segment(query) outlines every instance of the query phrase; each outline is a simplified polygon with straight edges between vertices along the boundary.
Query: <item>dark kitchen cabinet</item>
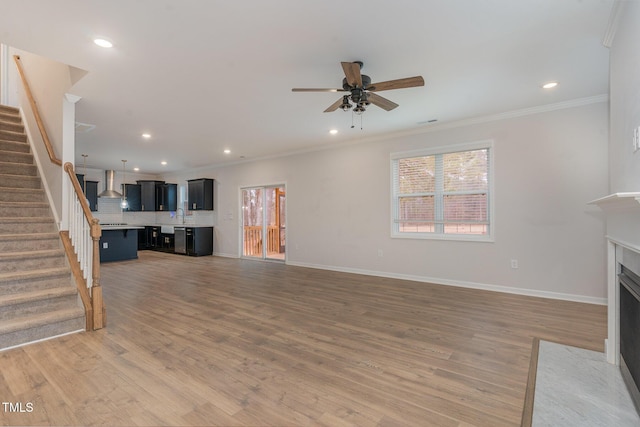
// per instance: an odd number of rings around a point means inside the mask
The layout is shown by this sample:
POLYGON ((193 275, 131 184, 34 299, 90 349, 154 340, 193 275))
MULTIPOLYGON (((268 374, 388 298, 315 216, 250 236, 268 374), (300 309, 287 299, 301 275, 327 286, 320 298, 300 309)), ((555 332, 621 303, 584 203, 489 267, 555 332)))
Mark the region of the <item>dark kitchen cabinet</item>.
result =
POLYGON ((97 211, 98 209, 97 202, 98 204, 98 181, 89 181, 85 180, 84 183, 85 191, 85 195, 88 201, 91 211, 97 211))
POLYGON ((198 179, 188 180, 188 206, 189 210, 214 210, 214 205, 213 201, 214 195, 214 180, 207 178, 202 178, 198 179))
POLYGON ((187 255, 194 256, 199 256, 212 255, 213 251, 213 227, 186 227, 186 239, 187 255))
POLYGON ((161 184, 156 184, 156 211, 177 211, 177 184, 165 183, 161 184))
POLYGON ((126 196, 128 206, 123 210, 128 211, 141 211, 141 185, 137 184, 123 184, 121 190, 123 196, 126 196))
POLYGON ((138 258, 137 251, 138 233, 138 229, 129 229, 107 230, 103 229, 101 234, 99 247, 100 253, 100 262, 118 261, 138 258))
POLYGON ((138 230, 138 250, 146 250, 152 248, 152 232, 153 226, 145 226, 145 229, 138 230))
POLYGON ((138 180, 136 183, 140 185, 141 193, 140 200, 141 202, 140 211, 156 211, 157 198, 156 195, 156 186, 159 184, 164 184, 164 181, 148 180, 138 180))
POLYGON ((84 192, 84 175, 82 174, 76 174, 76 177, 80 185, 80 187, 84 192))
POLYGON ((165 183, 164 181, 150 180, 138 180, 137 183, 140 187, 140 211, 177 211, 177 184, 165 183))

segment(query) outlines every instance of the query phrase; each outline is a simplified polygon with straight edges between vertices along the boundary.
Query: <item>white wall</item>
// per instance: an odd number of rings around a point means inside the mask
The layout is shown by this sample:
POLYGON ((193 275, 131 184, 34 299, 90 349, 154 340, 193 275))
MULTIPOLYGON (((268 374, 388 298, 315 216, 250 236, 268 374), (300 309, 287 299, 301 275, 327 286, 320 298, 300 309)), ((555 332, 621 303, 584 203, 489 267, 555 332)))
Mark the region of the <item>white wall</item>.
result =
POLYGON ((167 176, 162 179, 173 182, 200 177, 215 178, 214 250, 218 255, 240 256, 240 212, 239 189, 245 186, 286 183, 287 199, 287 262, 291 264, 419 280, 602 303, 606 297, 604 225, 600 210, 586 203, 607 193, 607 168, 608 106, 605 101, 582 106, 453 128, 440 127, 428 132, 348 145, 337 148, 167 176), (390 238, 390 153, 400 151, 483 140, 495 140, 495 243, 394 239, 390 238), (519 260, 519 269, 510 268, 510 259, 519 260))
MULTIPOLYGON (((43 123, 56 155, 59 159, 63 159, 63 137, 64 109, 65 94, 69 91, 71 84, 69 69, 67 65, 26 52, 11 48, 11 60, 14 68, 13 55, 19 55, 24 69, 25 75, 37 104, 43 123)), ((60 166, 51 163, 21 81, 18 81, 19 104, 25 114, 25 125, 36 157, 40 167, 40 171, 52 203, 55 216, 59 221, 62 217, 62 208, 63 190, 62 181, 64 172, 60 166)))
POLYGON ((610 180, 611 192, 640 191, 640 151, 633 152, 632 141, 633 129, 640 126, 640 25, 640 2, 623 2, 624 9, 620 14, 620 19, 610 51, 610 91, 611 117, 610 140, 610 180))
MULTIPOLYGON (((621 3, 622 10, 619 14, 618 24, 610 50, 610 120, 609 161, 610 193, 627 192, 640 192, 640 151, 633 152, 633 129, 640 126, 640 25, 640 2, 630 1, 621 3)), ((625 242, 640 247, 640 224, 638 210, 608 215, 607 220, 607 234, 615 240, 625 242)))

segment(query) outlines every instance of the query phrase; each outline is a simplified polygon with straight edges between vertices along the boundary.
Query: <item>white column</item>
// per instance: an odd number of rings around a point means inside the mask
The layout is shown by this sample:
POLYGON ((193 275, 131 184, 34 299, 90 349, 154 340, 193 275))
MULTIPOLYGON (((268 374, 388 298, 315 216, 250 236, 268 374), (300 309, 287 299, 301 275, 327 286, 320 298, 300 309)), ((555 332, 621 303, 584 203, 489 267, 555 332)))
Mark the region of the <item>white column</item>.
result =
MULTIPOLYGON (((82 97, 66 93, 64 97, 63 102, 63 116, 62 135, 63 145, 61 158, 63 165, 69 162, 75 166, 75 105, 82 97)), ((67 185, 62 185, 62 207, 61 230, 69 230, 69 205, 71 187, 67 185)), ((67 182, 68 178, 66 172, 63 167, 61 170, 63 183, 67 182)))
POLYGON ((608 308, 608 336, 605 349, 607 361, 612 364, 619 365, 619 347, 618 292, 618 272, 616 251, 617 245, 609 239, 607 242, 607 266, 608 308))

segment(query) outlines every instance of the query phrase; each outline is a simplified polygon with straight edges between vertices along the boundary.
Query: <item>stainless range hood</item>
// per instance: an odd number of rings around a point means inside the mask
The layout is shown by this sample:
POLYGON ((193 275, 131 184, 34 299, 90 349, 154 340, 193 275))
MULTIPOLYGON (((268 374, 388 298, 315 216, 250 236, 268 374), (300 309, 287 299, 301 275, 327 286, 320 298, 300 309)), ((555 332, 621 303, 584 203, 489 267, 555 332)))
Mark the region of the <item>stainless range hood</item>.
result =
POLYGON ((122 194, 121 194, 115 190, 115 186, 114 182, 115 176, 115 170, 105 170, 105 181, 106 189, 97 196, 104 198, 122 198, 122 194))

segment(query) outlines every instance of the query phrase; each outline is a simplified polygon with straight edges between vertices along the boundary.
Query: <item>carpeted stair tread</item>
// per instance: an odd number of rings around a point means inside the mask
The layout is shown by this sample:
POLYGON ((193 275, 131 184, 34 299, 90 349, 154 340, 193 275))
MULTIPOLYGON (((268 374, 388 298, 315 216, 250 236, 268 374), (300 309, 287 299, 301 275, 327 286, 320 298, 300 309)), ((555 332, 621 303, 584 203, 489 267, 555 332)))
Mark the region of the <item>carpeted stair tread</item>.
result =
POLYGON ((24 128, 22 124, 17 122, 5 121, 0 120, 0 130, 6 130, 15 132, 22 133, 24 132, 24 128))
POLYGON ((41 180, 39 176, 22 175, 12 174, 0 174, 0 191, 4 191, 4 188, 28 188, 37 189, 41 188, 41 180))
POLYGON ((49 204, 44 202, 38 201, 0 201, 0 207, 12 207, 17 209, 29 207, 41 207, 48 208, 49 204))
POLYGON ((50 217, 37 217, 0 217, 0 223, 27 223, 42 222, 51 223, 56 222, 50 217))
POLYGON ((23 141, 16 141, 6 140, 0 134, 0 151, 5 152, 11 152, 30 153, 31 149, 29 144, 23 141))
POLYGON ((0 139, 8 141, 27 142, 27 135, 23 132, 19 132, 8 130, 6 130, 0 129, 0 139))
POLYGON ((20 260, 26 258, 40 258, 64 255, 64 249, 49 249, 47 250, 35 250, 31 251, 9 252, 4 252, 0 253, 0 261, 13 260, 20 260))
POLYGON ((77 289, 69 285, 68 287, 63 287, 44 289, 27 292, 23 292, 16 294, 12 294, 0 295, 0 310, 4 307, 38 301, 67 296, 77 296, 77 289))
POLYGON ((55 223, 54 219, 50 217, 37 216, 21 217, 23 216, 10 217, 6 217, 0 216, 0 223, 55 223))
MULTIPOLYGON (((84 323, 84 311, 80 306, 61 310, 53 311, 36 315, 32 315, 27 318, 18 318, 6 321, 0 323, 0 342, 2 342, 2 335, 26 329, 31 329, 42 326, 56 323, 71 319, 77 319, 82 318, 84 323)), ((68 332, 74 332, 72 331, 60 331, 60 334, 68 332)), ((11 345, 15 345, 15 343, 11 343, 11 345)))
POLYGON ((13 113, 2 110, 0 110, 0 122, 11 123, 22 123, 19 113, 13 113))
POLYGON ((0 111, 3 111, 11 114, 15 114, 19 115, 19 108, 17 107, 2 104, 1 106, 0 104, 0 111))
POLYGON ((6 273, 0 273, 0 283, 5 281, 37 279, 50 276, 53 277, 55 276, 70 275, 69 269, 65 267, 58 268, 50 268, 16 272, 6 273))
POLYGON ((0 161, 0 175, 10 174, 14 175, 23 176, 27 176, 32 177, 37 176, 37 165, 32 163, 16 162, 10 162, 5 160, 9 159, 4 159, 5 161, 0 161))
POLYGON ((54 232, 50 232, 46 233, 20 233, 4 234, 0 234, 0 242, 4 241, 19 240, 44 240, 55 239, 59 238, 58 233, 54 232))

